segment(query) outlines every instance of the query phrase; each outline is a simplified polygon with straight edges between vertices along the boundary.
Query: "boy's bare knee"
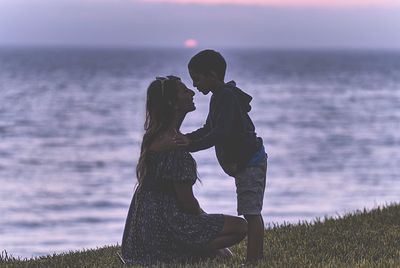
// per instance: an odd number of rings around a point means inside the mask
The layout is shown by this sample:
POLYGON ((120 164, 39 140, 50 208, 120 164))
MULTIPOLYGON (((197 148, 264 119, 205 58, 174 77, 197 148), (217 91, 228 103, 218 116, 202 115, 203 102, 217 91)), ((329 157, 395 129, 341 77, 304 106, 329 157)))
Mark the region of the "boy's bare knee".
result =
POLYGON ((244 217, 248 222, 252 221, 250 222, 258 221, 262 221, 262 217, 259 213, 258 215, 244 215, 244 217))

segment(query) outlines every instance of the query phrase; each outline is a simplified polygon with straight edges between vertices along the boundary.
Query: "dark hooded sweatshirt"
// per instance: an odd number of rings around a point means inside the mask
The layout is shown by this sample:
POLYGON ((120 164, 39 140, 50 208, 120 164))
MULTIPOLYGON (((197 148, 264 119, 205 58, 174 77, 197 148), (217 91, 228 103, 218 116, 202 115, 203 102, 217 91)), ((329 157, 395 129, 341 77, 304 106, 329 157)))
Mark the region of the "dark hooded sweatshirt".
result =
POLYGON ((262 140, 256 136, 254 125, 248 114, 251 109, 250 103, 252 97, 236 87, 235 81, 231 81, 215 91, 211 98, 208 116, 205 125, 201 128, 187 135, 191 140, 189 151, 194 152, 206 149, 215 146, 216 156, 222 168, 228 175, 233 176, 244 169, 251 158, 262 145, 262 140))

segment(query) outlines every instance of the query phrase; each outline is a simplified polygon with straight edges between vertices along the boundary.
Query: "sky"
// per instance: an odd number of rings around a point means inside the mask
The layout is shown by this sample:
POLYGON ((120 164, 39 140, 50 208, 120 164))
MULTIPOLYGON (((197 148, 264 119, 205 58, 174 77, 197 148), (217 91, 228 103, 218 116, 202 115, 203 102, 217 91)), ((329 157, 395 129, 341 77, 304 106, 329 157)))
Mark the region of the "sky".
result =
POLYGON ((225 0, 0 0, 0 46, 79 46, 102 47, 162 47, 265 48, 307 48, 394 49, 400 49, 400 0, 225 0))

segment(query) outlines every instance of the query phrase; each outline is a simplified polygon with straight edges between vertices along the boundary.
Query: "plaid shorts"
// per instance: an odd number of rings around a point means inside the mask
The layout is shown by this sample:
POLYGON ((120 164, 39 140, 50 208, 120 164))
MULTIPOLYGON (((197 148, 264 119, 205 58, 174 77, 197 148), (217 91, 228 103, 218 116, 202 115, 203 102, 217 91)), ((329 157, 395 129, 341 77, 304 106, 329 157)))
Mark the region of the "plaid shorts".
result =
POLYGON ((247 167, 242 171, 235 175, 235 179, 237 198, 237 209, 238 215, 260 215, 262 210, 264 194, 266 186, 267 160, 266 156, 258 165, 247 167))

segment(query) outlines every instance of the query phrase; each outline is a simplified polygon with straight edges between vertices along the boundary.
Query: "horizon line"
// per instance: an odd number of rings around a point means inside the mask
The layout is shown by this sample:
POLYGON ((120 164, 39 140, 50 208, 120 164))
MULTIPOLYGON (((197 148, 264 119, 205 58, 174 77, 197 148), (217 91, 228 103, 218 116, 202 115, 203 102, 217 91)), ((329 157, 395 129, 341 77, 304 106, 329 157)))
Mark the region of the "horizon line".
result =
POLYGON ((259 50, 282 51, 400 51, 400 47, 372 47, 350 46, 284 46, 243 46, 205 46, 190 48, 182 46, 167 45, 161 46, 135 45, 106 45, 86 44, 88 45, 80 44, 0 44, 0 49, 80 49, 119 50, 117 49, 126 50, 135 50, 133 49, 144 50, 171 49, 175 50, 196 51, 200 51, 205 49, 226 50, 253 50, 255 51, 259 50))

